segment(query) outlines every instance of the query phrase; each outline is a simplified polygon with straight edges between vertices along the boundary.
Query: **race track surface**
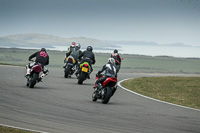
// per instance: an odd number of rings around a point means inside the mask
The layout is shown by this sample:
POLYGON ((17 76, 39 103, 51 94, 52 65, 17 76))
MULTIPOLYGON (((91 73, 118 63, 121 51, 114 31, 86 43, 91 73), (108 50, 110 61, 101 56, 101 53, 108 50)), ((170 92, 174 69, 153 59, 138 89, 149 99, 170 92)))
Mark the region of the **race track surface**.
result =
MULTIPOLYGON (((103 104, 99 101, 93 102, 91 97, 93 92, 94 76, 95 72, 91 75, 91 79, 84 81, 83 85, 78 85, 77 80, 74 76, 68 79, 65 79, 63 70, 50 69, 50 74, 40 83, 36 84, 35 88, 31 89, 25 86, 27 80, 24 78, 25 68, 20 67, 0 66, 0 124, 2 124, 42 131, 52 133, 200 133, 200 111, 192 110, 179 107, 147 99, 128 92, 118 87, 118 88, 115 94, 107 105, 103 104)), ((148 75, 136 74, 119 73, 119 80, 127 78, 143 77, 148 75)))

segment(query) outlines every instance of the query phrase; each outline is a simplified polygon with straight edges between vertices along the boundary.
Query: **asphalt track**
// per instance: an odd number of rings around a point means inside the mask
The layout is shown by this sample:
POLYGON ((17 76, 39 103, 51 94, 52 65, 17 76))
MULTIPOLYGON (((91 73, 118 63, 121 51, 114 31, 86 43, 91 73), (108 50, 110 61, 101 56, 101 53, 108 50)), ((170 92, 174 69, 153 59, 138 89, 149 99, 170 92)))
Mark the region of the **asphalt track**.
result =
MULTIPOLYGON (((151 100, 145 98, 131 93, 124 90, 119 87, 115 94, 107 105, 101 103, 100 101, 92 102, 91 96, 93 91, 94 75, 95 71, 91 76, 91 79, 85 81, 82 85, 78 85, 75 77, 66 80, 63 75, 63 70, 50 69, 50 74, 40 83, 36 84, 35 89, 30 89, 25 86, 26 80, 24 77, 25 72, 25 68, 20 67, 0 66, 0 124, 8 125, 52 133, 200 133, 200 111, 193 110, 179 107, 151 100)), ((149 75, 120 73, 118 79, 120 80, 128 78, 143 77, 149 75)))

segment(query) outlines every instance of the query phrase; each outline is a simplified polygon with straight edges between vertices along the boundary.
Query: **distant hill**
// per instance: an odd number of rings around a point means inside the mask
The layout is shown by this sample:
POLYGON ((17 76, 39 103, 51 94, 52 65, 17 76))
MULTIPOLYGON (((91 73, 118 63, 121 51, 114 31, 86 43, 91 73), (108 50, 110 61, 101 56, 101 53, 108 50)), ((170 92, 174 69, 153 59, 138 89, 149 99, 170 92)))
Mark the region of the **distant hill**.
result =
MULTIPOLYGON (((119 48, 121 47, 116 45, 124 45, 122 44, 131 45, 137 45, 156 46, 161 45, 155 42, 135 41, 109 41, 94 39, 93 38, 79 37, 68 38, 60 37, 52 35, 40 34, 32 33, 28 33, 26 34, 22 34, 12 35, 1 37, 0 38, 0 46, 15 47, 28 47, 39 48, 43 47, 48 48, 52 48, 55 46, 68 46, 72 43, 70 42, 76 42, 81 44, 81 46, 83 49, 90 45, 94 47, 96 49, 103 50, 107 49, 106 50, 117 48, 119 48)), ((189 46, 182 43, 175 43, 171 44, 164 44, 162 45, 169 46, 189 46)))
POLYGON ((108 47, 108 46, 112 47, 113 46, 105 42, 103 42, 99 40, 90 38, 82 37, 66 38, 50 35, 40 34, 30 33, 28 34, 22 34, 12 35, 1 37, 0 38, 0 46, 15 47, 36 47, 34 48, 40 47, 51 48, 55 46, 69 46, 72 42, 76 42, 81 44, 82 48, 84 48, 90 45, 91 45, 94 47, 99 48, 108 47))

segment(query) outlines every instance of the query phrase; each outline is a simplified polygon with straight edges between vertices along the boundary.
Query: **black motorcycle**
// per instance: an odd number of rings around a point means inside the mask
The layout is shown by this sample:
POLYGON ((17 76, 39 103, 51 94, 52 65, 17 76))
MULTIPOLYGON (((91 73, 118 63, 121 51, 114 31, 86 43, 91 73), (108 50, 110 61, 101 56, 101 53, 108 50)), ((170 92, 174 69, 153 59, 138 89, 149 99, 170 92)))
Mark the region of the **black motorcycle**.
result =
POLYGON ((80 70, 77 76, 78 82, 78 84, 82 84, 84 80, 85 80, 90 77, 91 69, 91 68, 88 62, 84 61, 86 62, 84 62, 81 64, 80 65, 80 69, 79 67, 80 70))
POLYGON ((66 78, 71 77, 74 73, 76 69, 76 64, 75 66, 76 61, 73 56, 69 56, 65 59, 64 74, 65 79, 66 78))

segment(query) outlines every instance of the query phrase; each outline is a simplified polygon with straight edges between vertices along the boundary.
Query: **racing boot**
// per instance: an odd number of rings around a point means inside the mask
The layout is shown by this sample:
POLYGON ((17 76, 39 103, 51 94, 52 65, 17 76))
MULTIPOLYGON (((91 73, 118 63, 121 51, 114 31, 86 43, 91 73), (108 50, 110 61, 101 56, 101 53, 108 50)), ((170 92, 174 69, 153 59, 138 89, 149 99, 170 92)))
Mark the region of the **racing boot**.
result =
POLYGON ((31 69, 29 68, 27 68, 27 71, 25 77, 28 78, 30 74, 31 69))
POLYGON ((42 82, 42 79, 48 74, 43 73, 39 76, 41 77, 39 78, 38 82, 42 82))
POLYGON ((78 67, 75 73, 76 77, 79 78, 80 68, 78 67))
POLYGON ((103 87, 100 82, 99 84, 98 82, 97 89, 99 93, 100 94, 103 87))
POLYGON ((64 63, 63 68, 67 67, 66 66, 66 63, 64 63))

